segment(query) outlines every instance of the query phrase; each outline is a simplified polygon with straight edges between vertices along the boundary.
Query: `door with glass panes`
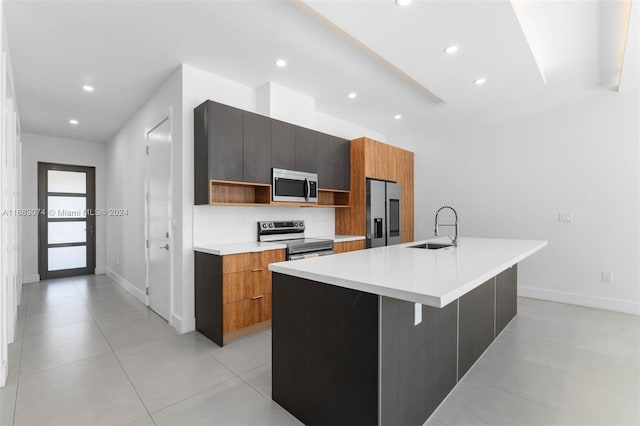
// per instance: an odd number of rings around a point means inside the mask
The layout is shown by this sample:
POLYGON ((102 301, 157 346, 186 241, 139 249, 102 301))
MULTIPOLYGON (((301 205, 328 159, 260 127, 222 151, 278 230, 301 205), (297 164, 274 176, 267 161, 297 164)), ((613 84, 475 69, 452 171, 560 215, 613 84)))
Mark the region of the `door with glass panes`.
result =
POLYGON ((95 167, 89 167, 46 163, 38 162, 38 207, 40 211, 38 225, 39 247, 39 273, 41 279, 46 279, 91 274, 95 274, 95 167))

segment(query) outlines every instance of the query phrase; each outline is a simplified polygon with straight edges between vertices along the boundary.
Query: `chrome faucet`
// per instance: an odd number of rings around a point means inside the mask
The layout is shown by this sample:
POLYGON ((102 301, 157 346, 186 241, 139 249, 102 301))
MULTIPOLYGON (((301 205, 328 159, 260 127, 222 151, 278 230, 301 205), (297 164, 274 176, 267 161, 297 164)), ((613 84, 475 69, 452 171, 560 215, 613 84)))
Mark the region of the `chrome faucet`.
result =
POLYGON ((455 227, 455 234, 454 238, 449 237, 451 240, 454 247, 458 247, 460 245, 459 238, 459 225, 458 216, 456 210, 449 206, 444 206, 437 210, 435 217, 435 224, 434 235, 439 237, 439 226, 448 226, 455 227), (455 224, 438 224, 438 214, 444 209, 449 209, 454 212, 455 218, 455 224))

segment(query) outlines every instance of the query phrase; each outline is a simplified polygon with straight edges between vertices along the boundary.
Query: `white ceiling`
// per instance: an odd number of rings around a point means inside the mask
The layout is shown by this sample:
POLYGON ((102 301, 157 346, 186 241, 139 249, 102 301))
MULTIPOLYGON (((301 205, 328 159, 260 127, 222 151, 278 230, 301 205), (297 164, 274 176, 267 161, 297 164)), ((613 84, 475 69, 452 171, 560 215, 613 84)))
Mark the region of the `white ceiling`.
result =
MULTIPOLYGON (((625 1, 548 1, 514 9, 508 0, 466 1, 417 1, 404 8, 396 7, 393 0, 324 2, 274 1, 4 1, 22 131, 100 142, 107 141, 182 62, 256 88, 270 80, 314 97, 320 111, 391 136, 402 127, 416 127, 434 121, 487 118, 510 114, 611 87, 604 79, 605 69, 616 68, 611 59, 621 43, 609 35, 620 25, 617 12, 625 1), (459 53, 449 58, 441 50, 453 42, 461 47, 459 53), (279 56, 287 59, 289 65, 283 70, 273 64, 279 56), (478 88, 472 81, 481 75, 488 77, 487 84, 478 88), (94 94, 81 91, 83 83, 95 86, 94 94), (359 93, 356 101, 346 99, 350 90, 359 93), (80 120, 79 126, 69 126, 70 117, 80 120), (404 116, 400 122, 392 118, 397 112, 404 116)), ((625 63, 634 63, 631 54, 625 56, 625 63)))

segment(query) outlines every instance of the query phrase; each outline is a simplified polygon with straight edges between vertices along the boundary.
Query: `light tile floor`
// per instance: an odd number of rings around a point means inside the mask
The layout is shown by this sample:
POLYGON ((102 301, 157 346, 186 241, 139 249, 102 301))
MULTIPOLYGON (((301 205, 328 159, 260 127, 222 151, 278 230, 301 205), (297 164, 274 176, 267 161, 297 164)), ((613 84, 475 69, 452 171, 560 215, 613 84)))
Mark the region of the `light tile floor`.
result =
MULTIPOLYGON (((271 330, 259 332, 232 342, 221 348, 197 333, 179 335, 160 318, 137 301, 106 276, 99 275, 55 280, 24 285, 16 341, 9 346, 9 378, 7 387, 0 389, 0 425, 54 424, 73 425, 107 424, 112 425, 212 425, 225 424, 248 425, 286 425, 300 423, 271 399, 271 330)), ((428 425, 488 424, 533 425, 640 425, 640 317, 521 298, 518 315, 430 418, 428 425)))

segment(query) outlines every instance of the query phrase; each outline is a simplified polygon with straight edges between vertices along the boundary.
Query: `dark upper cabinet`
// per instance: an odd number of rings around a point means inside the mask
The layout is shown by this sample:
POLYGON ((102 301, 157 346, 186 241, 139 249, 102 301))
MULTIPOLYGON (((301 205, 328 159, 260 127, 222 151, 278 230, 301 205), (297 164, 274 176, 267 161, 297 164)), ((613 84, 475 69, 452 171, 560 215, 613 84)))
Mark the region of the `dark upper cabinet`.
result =
POLYGON ((336 185, 335 176, 336 161, 333 155, 337 147, 333 136, 321 133, 317 133, 317 162, 318 184, 319 188, 328 189, 334 189, 336 185))
POLYGON ((271 167, 290 170, 294 170, 296 166, 296 157, 295 126, 291 124, 276 120, 271 120, 271 167))
POLYGON ((217 180, 238 181, 243 181, 243 111, 229 106, 217 103, 213 103, 209 132, 209 178, 217 180))
POLYGON ((272 149, 271 124, 271 119, 267 117, 249 112, 243 111, 243 181, 247 182, 264 183, 270 183, 271 179, 271 153, 272 149))
POLYGON ((260 183, 271 183, 271 168, 277 168, 318 173, 319 188, 350 190, 350 142, 333 136, 211 101, 206 101, 194 109, 194 204, 208 204, 210 193, 209 180, 218 180, 260 183))
POLYGON ((318 132, 306 128, 295 126, 295 170, 304 172, 317 173, 317 149, 316 136, 318 132))
POLYGON ((334 177, 335 189, 346 190, 350 190, 350 141, 344 139, 336 138, 336 150, 334 153, 335 162, 334 171, 334 177))
POLYGON ((333 136, 321 133, 317 133, 317 167, 318 171, 319 187, 325 189, 331 189, 350 190, 350 145, 349 141, 333 136))

